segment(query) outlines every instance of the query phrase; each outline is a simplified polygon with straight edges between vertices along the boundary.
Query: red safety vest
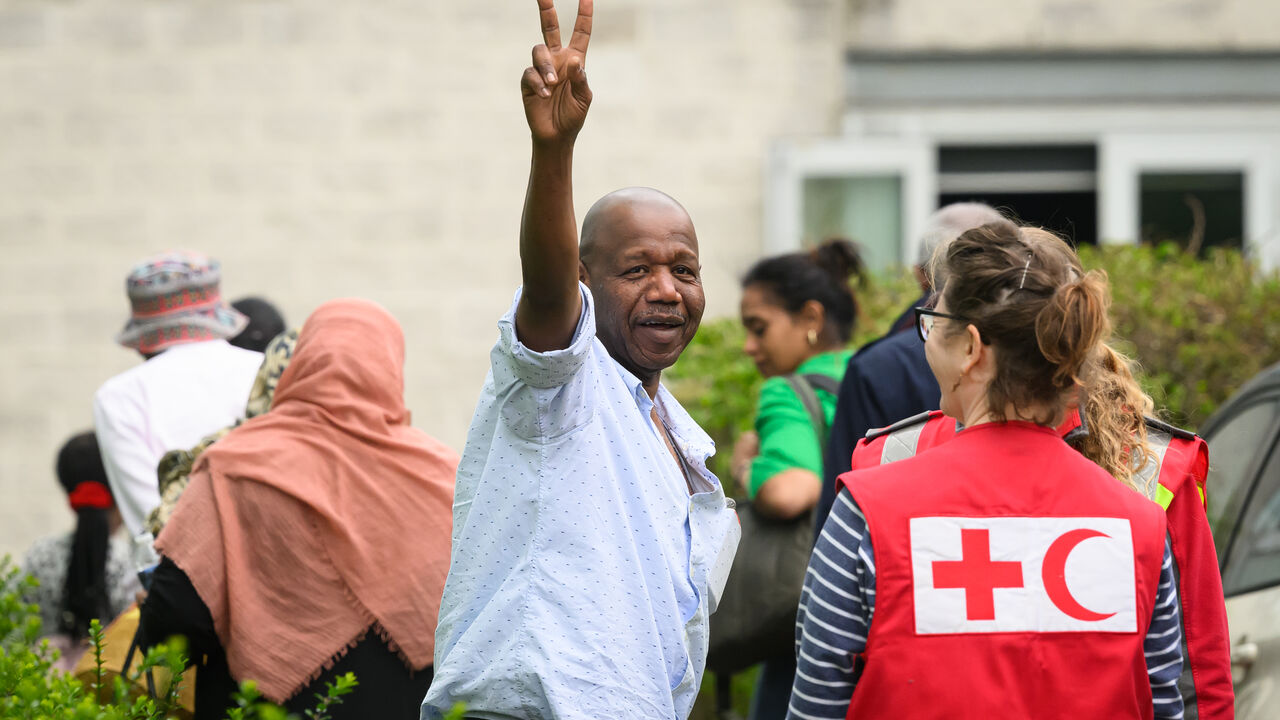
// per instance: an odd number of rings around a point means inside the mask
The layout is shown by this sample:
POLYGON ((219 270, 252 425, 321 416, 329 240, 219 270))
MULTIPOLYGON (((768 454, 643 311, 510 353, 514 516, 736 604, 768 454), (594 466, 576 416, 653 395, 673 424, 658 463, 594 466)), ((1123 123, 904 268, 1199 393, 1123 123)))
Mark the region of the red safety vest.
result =
MULTIPOLYGON (((1231 678, 1229 634, 1219 565, 1206 511, 1207 499, 1205 484, 1208 467, 1208 450, 1203 438, 1148 417, 1148 439, 1159 465, 1148 465, 1137 479, 1148 488, 1149 497, 1164 508, 1178 581, 1185 647, 1184 677, 1189 671, 1194 697, 1187 694, 1187 717, 1205 720, 1229 720, 1234 717, 1234 693, 1231 678)), ((852 469, 871 467, 904 459, 956 437, 956 421, 935 410, 869 433, 860 441, 852 457, 852 469)), ((1077 415, 1058 429, 1065 436, 1080 426, 1077 415)))
POLYGON ((840 477, 866 516, 876 561, 876 606, 847 718, 966 718, 1021 717, 1152 718, 1153 708, 1143 646, 1159 582, 1165 535, 1164 514, 1063 443, 1054 430, 1013 421, 972 427, 935 450, 890 466, 853 471, 840 477))

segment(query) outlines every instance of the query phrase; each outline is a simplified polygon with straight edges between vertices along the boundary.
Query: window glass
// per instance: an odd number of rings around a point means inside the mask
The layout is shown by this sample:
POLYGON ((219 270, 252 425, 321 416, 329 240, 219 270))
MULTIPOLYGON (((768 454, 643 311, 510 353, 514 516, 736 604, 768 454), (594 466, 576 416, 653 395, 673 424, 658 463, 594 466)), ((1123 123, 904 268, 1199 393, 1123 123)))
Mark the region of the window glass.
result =
POLYGON ((1280 453, 1273 450, 1244 512, 1238 535, 1232 548, 1224 581, 1224 590, 1229 595, 1265 588, 1280 584, 1280 453))
POLYGON ((1139 181, 1141 241, 1151 243, 1171 241, 1185 247, 1195 245, 1202 250, 1211 247, 1242 248, 1244 231, 1244 174, 1240 172, 1174 173, 1141 173, 1139 181))
POLYGON ((1263 445, 1274 437, 1272 430, 1277 413, 1277 401, 1273 398, 1246 407, 1207 437, 1209 449, 1210 464, 1206 485, 1209 502, 1209 518, 1214 534, 1214 540, 1222 562, 1243 503, 1248 492, 1253 469, 1257 467, 1259 456, 1268 449, 1263 445))
POLYGON ((857 243, 869 268, 876 270, 901 264, 902 222, 902 181, 897 175, 877 176, 868 175, 844 177, 810 177, 803 181, 803 243, 811 247, 833 237, 847 238, 857 243))

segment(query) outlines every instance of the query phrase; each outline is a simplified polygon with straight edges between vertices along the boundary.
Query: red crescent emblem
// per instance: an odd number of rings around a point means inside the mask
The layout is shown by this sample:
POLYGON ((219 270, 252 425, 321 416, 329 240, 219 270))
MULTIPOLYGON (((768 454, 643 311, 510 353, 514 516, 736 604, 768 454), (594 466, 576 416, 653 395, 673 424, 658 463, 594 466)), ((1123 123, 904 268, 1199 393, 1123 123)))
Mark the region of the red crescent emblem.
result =
POLYGON ((1091 529, 1075 529, 1064 534, 1053 542, 1046 553, 1042 568, 1042 578, 1045 589, 1050 599, 1061 611, 1075 619, 1092 622, 1106 619, 1117 614, 1113 612, 1104 614, 1091 611, 1077 602, 1068 589, 1065 578, 1065 564, 1070 554, 1080 542, 1095 537, 1111 537, 1104 533, 1091 529))

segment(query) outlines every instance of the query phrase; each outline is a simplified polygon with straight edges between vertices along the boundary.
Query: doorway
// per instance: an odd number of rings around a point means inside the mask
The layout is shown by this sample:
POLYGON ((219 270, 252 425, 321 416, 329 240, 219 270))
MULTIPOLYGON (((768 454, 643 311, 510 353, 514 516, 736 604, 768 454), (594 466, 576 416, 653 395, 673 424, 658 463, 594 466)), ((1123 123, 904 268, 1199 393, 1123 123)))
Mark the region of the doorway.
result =
POLYGON ((1097 149, 1096 145, 1027 145, 1023 146, 943 146, 938 149, 938 206, 958 202, 983 202, 1000 210, 1020 223, 1040 226, 1059 234, 1076 244, 1098 244, 1097 149))

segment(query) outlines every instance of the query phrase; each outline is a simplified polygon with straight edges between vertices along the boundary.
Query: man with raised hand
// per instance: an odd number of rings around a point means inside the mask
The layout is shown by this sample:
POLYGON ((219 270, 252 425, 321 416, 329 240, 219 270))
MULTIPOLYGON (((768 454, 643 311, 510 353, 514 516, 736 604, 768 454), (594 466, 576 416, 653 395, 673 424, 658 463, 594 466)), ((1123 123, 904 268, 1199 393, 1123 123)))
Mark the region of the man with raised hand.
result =
POLYGON ((468 718, 685 718, 692 708, 705 664, 709 615, 715 608, 739 538, 736 517, 718 481, 705 466, 715 446, 660 383, 660 373, 675 362, 696 331, 704 308, 697 240, 690 218, 677 201, 653 189, 629 188, 605 195, 587 213, 578 245, 571 181, 573 147, 592 100, 584 66, 592 22, 592 0, 580 0, 572 37, 563 47, 553 0, 538 0, 544 36, 520 82, 534 150, 519 239, 524 281, 511 309, 499 322, 499 338, 491 353, 491 370, 478 403, 457 478, 451 565, 436 631, 435 679, 423 705, 422 718, 438 718, 458 701, 466 704, 468 718))

